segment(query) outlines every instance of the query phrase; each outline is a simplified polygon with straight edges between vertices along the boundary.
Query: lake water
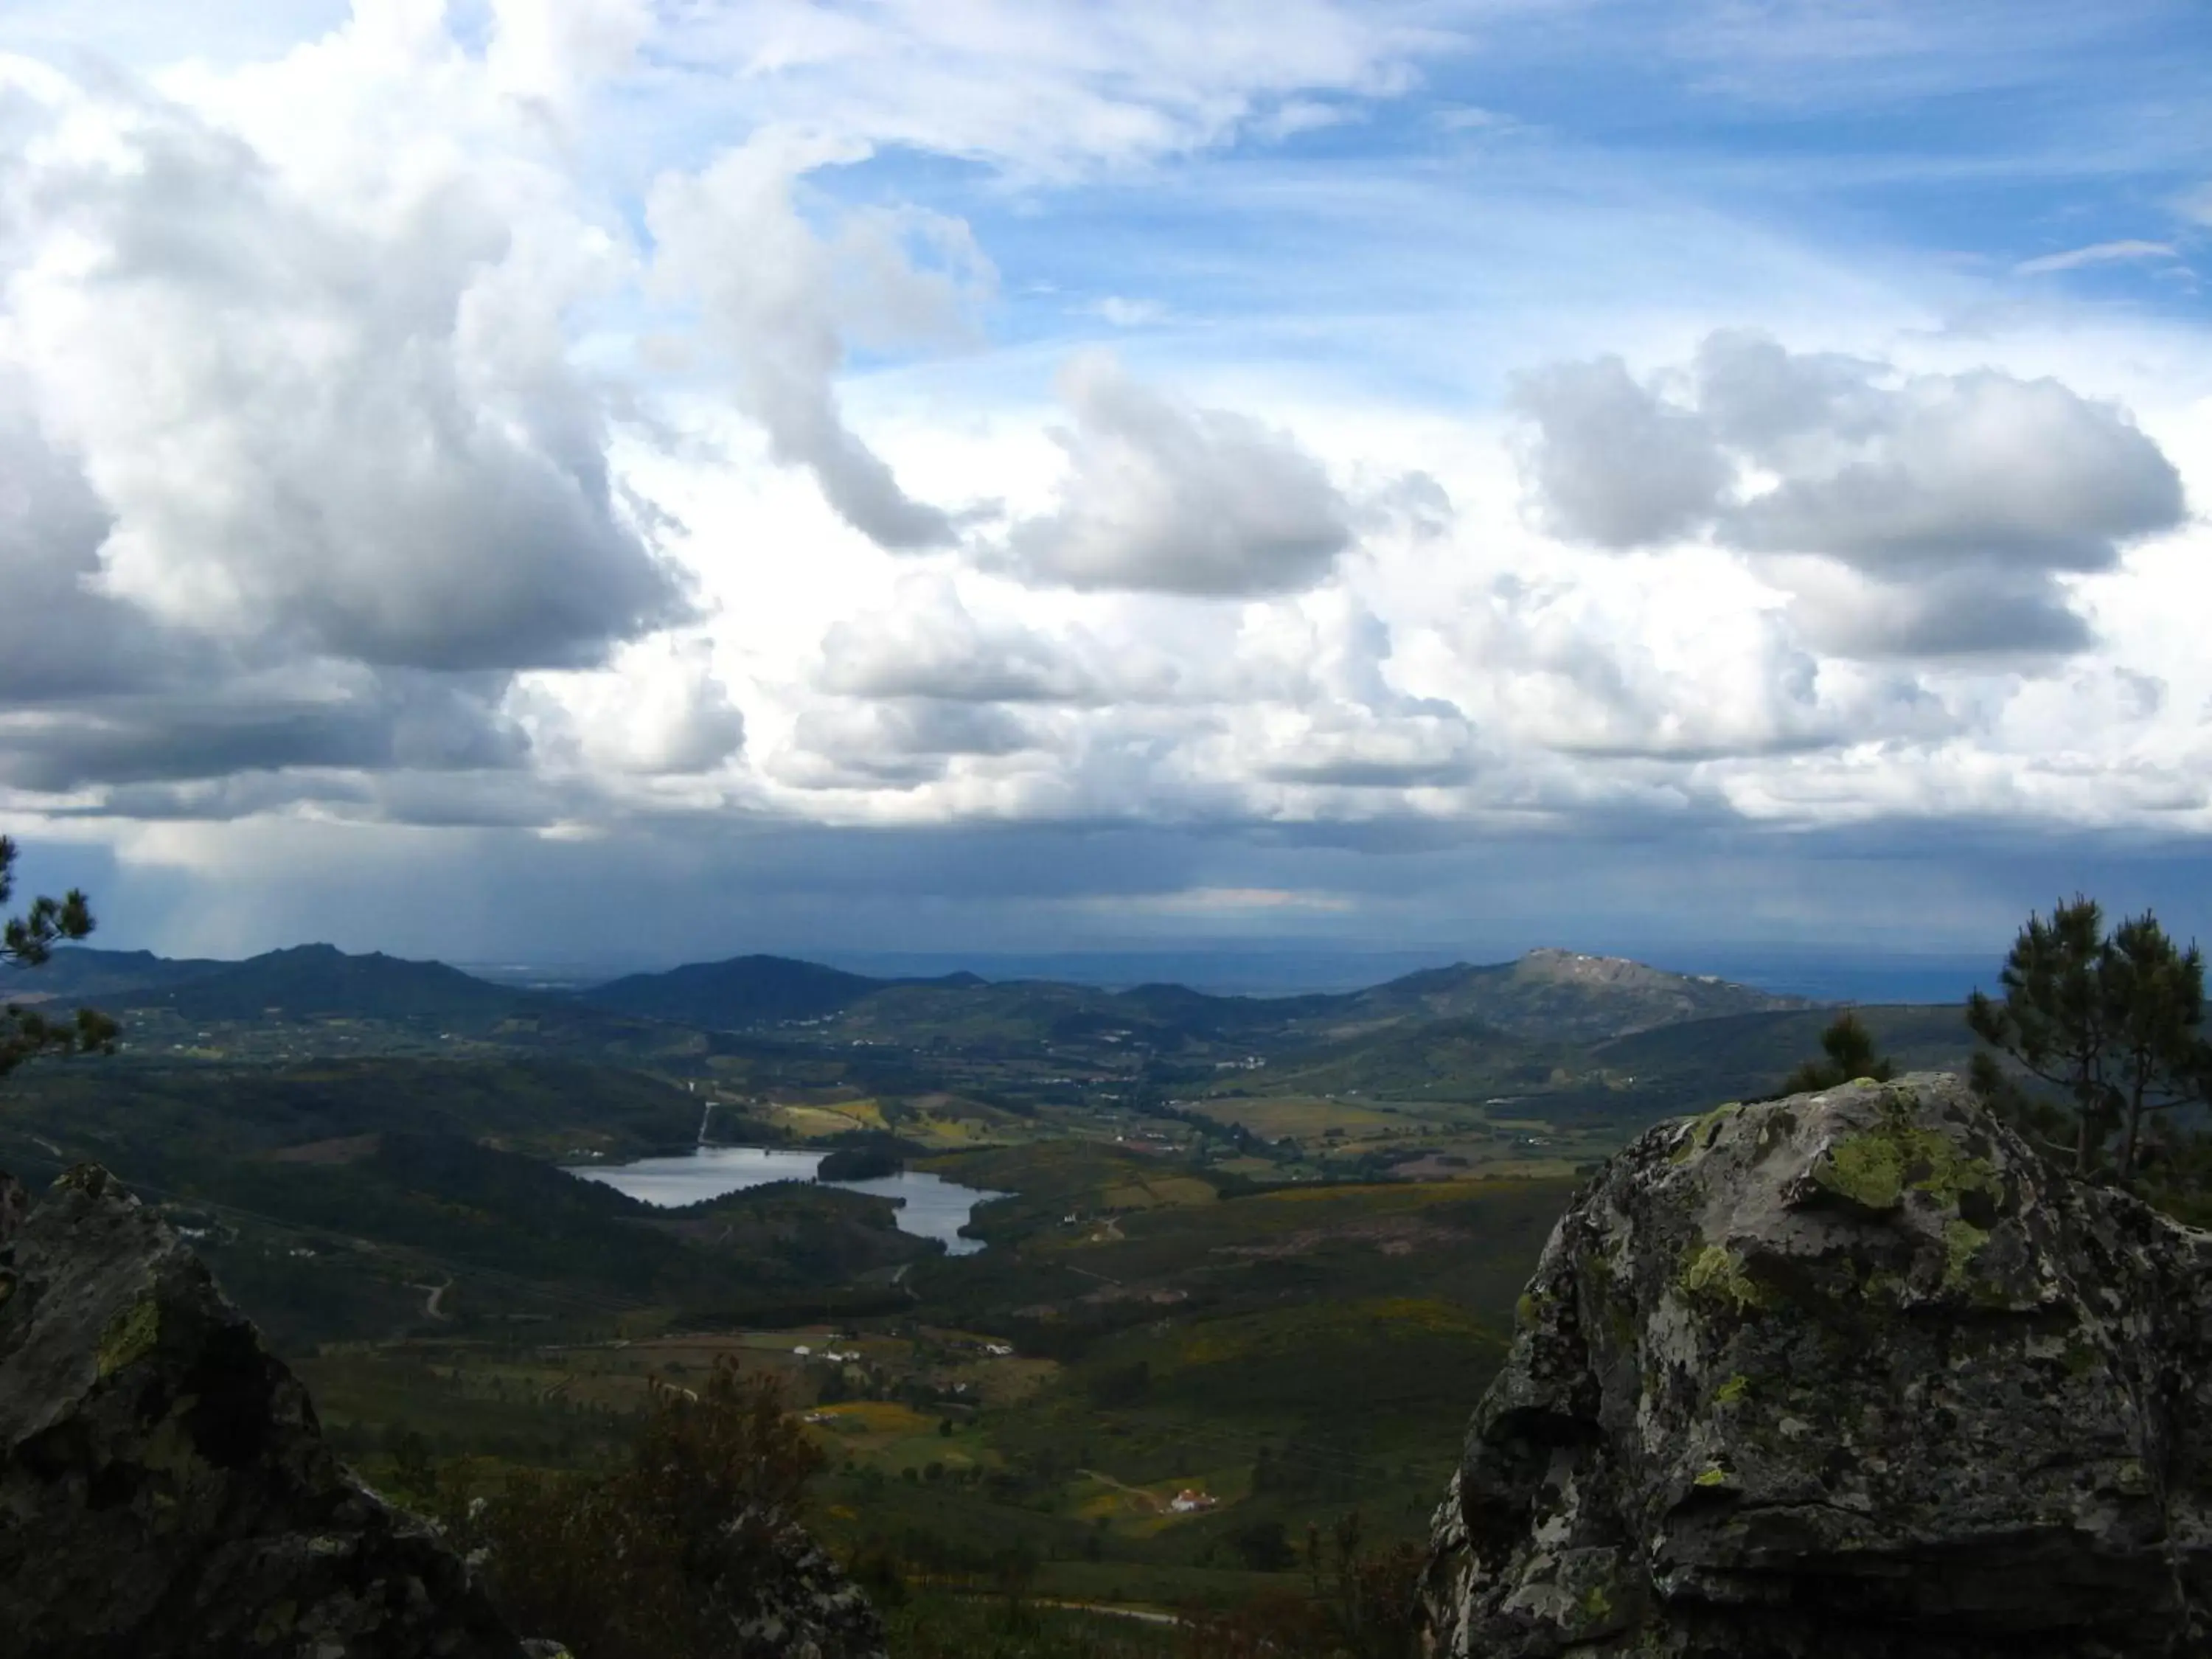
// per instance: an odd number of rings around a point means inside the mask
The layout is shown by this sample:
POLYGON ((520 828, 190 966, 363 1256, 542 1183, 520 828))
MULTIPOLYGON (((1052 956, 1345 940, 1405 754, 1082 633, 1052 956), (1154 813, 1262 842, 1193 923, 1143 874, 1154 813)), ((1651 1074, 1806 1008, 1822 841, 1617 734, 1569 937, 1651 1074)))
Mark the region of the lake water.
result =
MULTIPOLYGON (((570 1173, 613 1187, 632 1197, 659 1206, 684 1206, 728 1193, 781 1181, 811 1181, 823 1153, 750 1147, 703 1146, 686 1156, 644 1159, 626 1164, 571 1168, 570 1173)), ((982 1249, 982 1242, 958 1236, 977 1204, 1005 1194, 960 1185, 929 1173, 909 1170, 879 1179, 823 1184, 901 1200, 896 1225, 911 1234, 943 1241, 951 1255, 966 1255, 982 1249)))

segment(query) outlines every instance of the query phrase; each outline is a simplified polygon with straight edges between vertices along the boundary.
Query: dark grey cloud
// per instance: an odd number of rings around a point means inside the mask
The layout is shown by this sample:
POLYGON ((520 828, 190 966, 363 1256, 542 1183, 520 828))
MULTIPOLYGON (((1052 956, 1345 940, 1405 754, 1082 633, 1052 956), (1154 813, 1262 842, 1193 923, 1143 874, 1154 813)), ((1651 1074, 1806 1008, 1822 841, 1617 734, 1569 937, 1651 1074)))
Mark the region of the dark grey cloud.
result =
POLYGON ((149 690, 189 667, 204 672, 216 654, 199 642, 161 627, 140 610, 96 591, 100 550, 114 520, 75 460, 50 444, 27 409, 0 393, 0 703, 19 707, 88 696, 149 690))
POLYGON ((82 880, 102 902, 103 938, 119 949, 145 944, 181 953, 246 951, 309 939, 449 959, 672 963, 744 951, 1072 950, 1237 937, 1276 951, 1310 946, 1437 946, 1448 959, 1499 960, 1540 944, 1668 960, 1678 951, 1753 942, 1805 954, 1973 951, 1992 975, 2027 910, 2082 887, 2123 911, 2152 905, 2177 933, 2212 935, 2212 873, 2192 841, 2008 831, 1993 824, 1904 823, 1807 833, 1646 820, 1624 833, 1553 825, 1473 836, 1449 823, 1203 827, 1045 824, 868 830, 731 820, 616 825, 604 840, 576 843, 487 828, 429 838, 348 828, 346 857, 334 861, 307 826, 290 829, 246 861, 211 870, 69 864, 53 881, 82 880), (1194 891, 1270 890, 1339 895, 1347 909, 1281 909, 1207 920, 1141 901, 1194 891), (573 899, 594 894, 591 936, 579 938, 573 899))
POLYGON ((1071 364, 1061 382, 1075 424, 1057 434, 1070 465, 1053 510, 1015 523, 1006 537, 1006 561, 1028 580, 1083 589, 1141 590, 1197 597, 1239 597, 1295 592, 1318 584, 1353 538, 1355 510, 1316 459, 1288 434, 1240 413, 1197 408, 1133 382, 1110 358, 1093 355, 1071 364))
POLYGON ((1348 754, 1308 759, 1290 759, 1264 766, 1261 775, 1273 781, 1345 787, 1399 789, 1450 786, 1467 782, 1475 773, 1471 756, 1449 754, 1432 758, 1395 758, 1386 756, 1348 754))
POLYGON ((2063 655, 2087 649, 2094 641, 2090 628, 2068 604, 2068 596, 2040 571, 2024 571, 1985 558, 1916 576, 1860 578, 1827 585, 1793 599, 1790 613, 1812 644, 1837 654, 1869 659, 1964 657, 2003 653, 2063 655))
POLYGON ((2187 512, 2179 473, 2157 446, 2118 406, 2086 398, 2053 379, 2024 380, 1993 370, 1906 376, 1880 362, 1835 355, 1794 354, 1762 334, 1727 331, 1708 337, 1689 369, 1639 383, 1617 358, 1554 365, 1522 379, 1516 404, 1533 425, 1522 461, 1541 519, 1560 536, 1619 550, 1704 535, 1747 553, 1833 562, 1857 580, 1798 584, 1795 612, 1815 642, 1838 653, 1868 657, 2067 652, 2087 646, 2090 635, 2057 577, 2112 568, 2126 544, 2179 526, 2187 512))
POLYGON ((244 679, 195 691, 150 696, 110 696, 15 715, 0 723, 0 781, 31 793, 61 793, 94 787, 211 780, 231 775, 294 769, 495 769, 521 767, 529 757, 527 737, 497 709, 502 681, 341 669, 317 685, 294 673, 275 685, 244 679))

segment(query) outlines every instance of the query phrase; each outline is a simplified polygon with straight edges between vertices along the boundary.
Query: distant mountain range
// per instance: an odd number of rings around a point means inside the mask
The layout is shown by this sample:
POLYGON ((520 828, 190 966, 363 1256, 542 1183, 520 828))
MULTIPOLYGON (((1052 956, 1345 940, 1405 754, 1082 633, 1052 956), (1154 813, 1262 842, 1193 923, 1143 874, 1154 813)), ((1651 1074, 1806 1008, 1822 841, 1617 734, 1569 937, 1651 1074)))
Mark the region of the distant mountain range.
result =
POLYGON ((1448 1021, 1528 1042, 1589 1043, 1692 1020, 1812 1007, 1815 1003, 1707 976, 1680 975, 1627 960, 1538 949, 1511 963, 1430 969, 1352 993, 1267 998, 1209 994, 1176 984, 1142 985, 1120 991, 1047 981, 989 981, 968 972, 924 979, 878 978, 785 957, 754 955, 623 978, 575 994, 498 986, 446 965, 306 945, 230 963, 76 947, 58 951, 46 967, 8 976, 0 993, 45 1000, 96 1000, 120 1010, 164 1009, 188 1020, 354 1018, 490 1021, 603 1013, 711 1030, 907 1044, 1125 1041, 1164 1046, 1182 1042, 1341 1043, 1407 1024, 1448 1021))
POLYGON ((324 943, 278 950, 239 962, 167 959, 145 951, 112 952, 79 946, 59 950, 40 968, 15 971, 0 986, 0 994, 19 1000, 97 1000, 126 1009, 167 1008, 188 1019, 246 1020, 266 1017, 436 1018, 447 1015, 502 1015, 537 1000, 532 994, 495 986, 437 962, 415 962, 374 953, 354 957, 324 943))

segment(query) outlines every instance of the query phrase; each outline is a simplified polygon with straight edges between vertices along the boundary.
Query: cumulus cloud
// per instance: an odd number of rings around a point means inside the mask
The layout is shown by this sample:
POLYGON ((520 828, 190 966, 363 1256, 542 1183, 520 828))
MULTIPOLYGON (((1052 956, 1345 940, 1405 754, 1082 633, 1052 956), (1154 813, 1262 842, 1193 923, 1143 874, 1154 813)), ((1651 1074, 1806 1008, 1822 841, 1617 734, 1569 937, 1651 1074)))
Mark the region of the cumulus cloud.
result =
POLYGON ((925 697, 961 702, 1094 702, 1107 699, 1109 690, 1090 666, 1043 633, 1018 623, 980 623, 949 583, 902 583, 896 605, 886 611, 833 623, 823 636, 819 682, 823 689, 851 696, 873 698, 925 697))
POLYGON ((1513 388, 1513 407, 1534 423, 1534 440, 1522 449, 1522 462, 1546 527, 1564 538, 1615 549, 1664 542, 1689 533, 1711 517, 1729 481, 1730 473, 1706 421, 1632 379, 1621 358, 1610 356, 1586 362, 1556 363, 1519 377, 1513 388))
POLYGON ((848 696, 879 699, 928 698, 951 702, 1056 704, 1086 707, 1166 702, 1205 694, 1178 653, 1127 629, 1069 624, 1053 629, 1037 626, 996 605, 980 617, 963 599, 957 582, 933 574, 901 580, 885 607, 834 621, 823 634, 817 683, 820 689, 848 696))
POLYGON ((710 337, 732 368, 738 403, 765 430, 778 459, 810 469, 833 508, 856 528, 890 550, 927 548, 951 541, 956 526, 945 511, 908 496, 883 459, 844 422, 834 383, 851 340, 886 345, 963 340, 967 308, 991 288, 993 271, 960 221, 915 210, 852 210, 827 237, 802 216, 793 192, 807 172, 866 158, 865 144, 776 128, 756 135, 697 173, 664 176, 652 190, 646 218, 657 246, 654 272, 663 290, 694 300, 710 337), (936 263, 915 264, 917 250, 936 263))
POLYGON ((1523 450, 1524 475, 1544 521, 1563 536, 1617 550, 1705 534, 1723 545, 1771 558, 1771 573, 1794 592, 1808 635, 1826 648, 1860 656, 1932 656, 2078 649, 2088 638, 2059 578, 2113 568, 2124 544, 2179 526, 2185 514, 2179 475, 2160 449, 2119 407, 2084 398, 2056 380, 2025 380, 1995 370, 1907 376, 1881 363, 1831 355, 1794 355, 1763 335, 1722 331, 1709 337, 1688 368, 1638 382, 1618 359, 1552 366, 1522 382, 1518 404, 1534 428, 1523 450))
POLYGON ((863 788, 904 790, 941 778, 957 757, 1007 757, 1033 747, 1036 740, 1024 721, 999 707, 912 699, 876 702, 842 702, 806 709, 796 720, 789 748, 776 757, 769 769, 778 781, 802 789, 863 788))
POLYGON ((2079 652, 2093 643, 2088 624, 2069 605, 2069 595, 2043 570, 2014 568, 1998 558, 1955 562, 1923 573, 1881 577, 1834 561, 1778 560, 1770 568, 1792 595, 1787 612, 1809 645, 1836 654, 1863 659, 1966 658, 2006 652, 2052 656, 2079 652))
POLYGON ((131 605, 96 590, 100 550, 112 526, 113 518, 73 459, 55 448, 39 428, 30 410, 0 391, 0 580, 4 580, 6 603, 0 605, 0 703, 21 706, 91 695, 147 690, 180 672, 191 659, 210 655, 131 605))
POLYGON ((1075 423, 1055 435, 1068 459, 1054 508, 1015 523, 1007 538, 1008 562, 1025 578, 1079 589, 1143 590, 1196 597, 1231 597, 1293 592, 1321 580, 1352 539, 1354 509, 1315 458, 1290 435, 1243 414, 1196 407, 1139 384, 1108 355, 1086 355, 1071 362, 1060 387, 1075 423))
POLYGON ((513 264, 531 255, 496 198, 459 168, 422 182, 369 225, 292 187, 276 161, 170 103, 85 90, 43 71, 15 76, 18 100, 37 108, 43 137, 10 148, 0 187, 9 215, 5 353, 51 438, 74 456, 111 520, 100 548, 102 588, 169 623, 232 641, 280 635, 294 648, 398 666, 465 672, 581 661, 684 612, 680 587, 628 520, 609 482, 600 400, 566 362, 559 330, 532 331, 513 315, 516 289, 556 311, 563 296, 542 270, 514 283, 513 264))
POLYGON ((665 776, 709 773, 739 756, 745 744, 746 721, 715 669, 710 641, 661 639, 627 648, 608 670, 588 675, 534 678, 516 690, 508 706, 530 732, 540 756, 560 767, 665 776))
POLYGON ((1258 766, 1259 775, 1270 781, 1342 788, 1401 790, 1462 784, 1473 777, 1477 760, 1472 729, 1456 713, 1376 715, 1364 709, 1352 716, 1310 720, 1295 734, 1279 734, 1270 746, 1273 753, 1258 766))

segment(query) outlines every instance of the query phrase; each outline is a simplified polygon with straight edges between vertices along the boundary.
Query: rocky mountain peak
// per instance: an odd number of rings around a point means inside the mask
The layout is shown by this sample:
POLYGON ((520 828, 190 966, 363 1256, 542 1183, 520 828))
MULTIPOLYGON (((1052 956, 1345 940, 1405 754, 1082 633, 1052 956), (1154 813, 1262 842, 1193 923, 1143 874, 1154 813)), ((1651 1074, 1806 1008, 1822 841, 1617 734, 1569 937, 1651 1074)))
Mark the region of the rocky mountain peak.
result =
POLYGON ((2212 1634, 2212 1235, 2173 1224, 2129 1197, 2054 1173, 1952 1077, 1924 1074, 1716 1111, 1654 1129, 1612 1161, 1559 1222, 1521 1304, 1515 1345, 1471 1424, 1462 1466, 1437 1517, 1425 1595, 1432 1655, 1704 1656, 1704 1659, 1976 1659, 2208 1653, 2212 1634))

